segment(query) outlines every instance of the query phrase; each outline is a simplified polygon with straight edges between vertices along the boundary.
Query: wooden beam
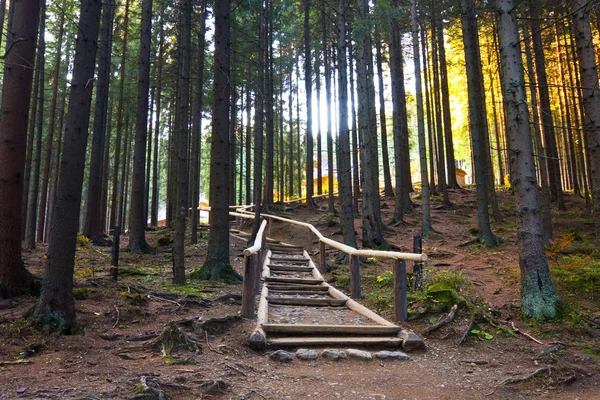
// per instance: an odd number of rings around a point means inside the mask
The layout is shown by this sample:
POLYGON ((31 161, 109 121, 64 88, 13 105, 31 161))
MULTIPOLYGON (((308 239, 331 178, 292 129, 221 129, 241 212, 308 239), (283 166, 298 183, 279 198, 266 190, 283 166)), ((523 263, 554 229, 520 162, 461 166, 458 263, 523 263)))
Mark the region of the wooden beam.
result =
POLYGON ((327 291, 305 290, 290 290, 274 289, 270 286, 270 293, 286 294, 293 295, 323 295, 328 296, 328 295, 327 291))
POLYGON ((308 306, 319 307, 324 307, 328 306, 333 307, 341 307, 345 306, 346 301, 337 299, 325 298, 326 299, 318 298, 292 297, 282 297, 268 296, 266 300, 270 303, 268 304, 277 305, 308 306))
POLYGON ((322 280, 312 279, 290 278, 271 277, 267 277, 266 279, 265 277, 266 282, 285 283, 291 283, 295 284, 316 285, 322 284, 323 282, 322 280))
POLYGON ((263 328, 265 332, 272 333, 301 334, 349 334, 372 335, 396 335, 401 331, 401 327, 393 326, 369 325, 323 325, 301 324, 264 324, 263 328))
POLYGON ((299 284, 291 284, 287 285, 283 284, 277 284, 269 283, 268 286, 270 290, 294 290, 303 291, 301 290, 315 291, 327 293, 330 289, 326 286, 305 285, 299 284))
POLYGON ((267 339, 268 345, 275 346, 299 347, 324 345, 328 346, 345 345, 374 346, 379 346, 400 347, 402 340, 396 337, 337 337, 299 337, 273 338, 267 339))
POLYGON ((304 258, 284 257, 271 257, 271 261, 274 262, 287 262, 291 263, 293 262, 304 263, 308 263, 309 261, 309 259, 304 258))
POLYGON ((302 266, 282 265, 272 264, 268 264, 268 267, 273 271, 287 271, 308 272, 312 272, 313 268, 312 267, 302 266))

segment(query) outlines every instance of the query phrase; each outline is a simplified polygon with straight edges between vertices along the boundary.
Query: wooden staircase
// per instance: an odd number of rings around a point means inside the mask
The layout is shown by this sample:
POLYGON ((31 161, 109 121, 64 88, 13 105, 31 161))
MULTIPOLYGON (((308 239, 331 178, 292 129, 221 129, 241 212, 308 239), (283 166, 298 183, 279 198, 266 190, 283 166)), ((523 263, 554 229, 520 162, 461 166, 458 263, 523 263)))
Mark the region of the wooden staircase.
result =
POLYGON ((419 337, 389 322, 325 282, 309 255, 302 247, 269 244, 262 268, 262 288, 258 311, 258 324, 249 341, 251 347, 258 350, 263 350, 268 347, 343 346, 363 347, 367 346, 390 347, 397 348, 401 346, 407 349, 406 342, 410 341, 409 347, 413 348, 423 344, 419 337))

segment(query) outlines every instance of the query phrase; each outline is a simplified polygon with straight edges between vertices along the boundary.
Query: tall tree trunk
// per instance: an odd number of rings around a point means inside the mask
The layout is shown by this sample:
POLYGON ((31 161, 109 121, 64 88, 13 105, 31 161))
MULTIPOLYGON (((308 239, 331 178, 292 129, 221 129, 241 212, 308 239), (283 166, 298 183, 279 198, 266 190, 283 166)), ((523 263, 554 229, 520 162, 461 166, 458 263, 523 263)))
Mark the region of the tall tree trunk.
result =
POLYGON ((443 114, 444 134, 446 154, 446 167, 448 175, 448 187, 455 189, 459 187, 456 177, 456 173, 454 151, 451 114, 450 105, 450 101, 447 66, 445 47, 443 21, 437 26, 437 41, 439 53, 440 78, 441 84, 441 95, 443 114))
POLYGON ((197 80, 195 98, 195 109, 193 115, 193 122, 192 127, 193 131, 192 138, 192 164, 191 168, 192 172, 192 199, 191 242, 193 244, 198 244, 198 233, 199 213, 197 208, 200 196, 200 190, 201 144, 202 143, 201 136, 202 127, 201 126, 203 106, 204 66, 205 47, 206 19, 206 0, 203 0, 200 17, 200 28, 198 32, 198 62, 197 80))
MULTIPOLYGON (((289 125, 289 131, 288 135, 289 149, 288 157, 289 175, 288 179, 289 189, 288 195, 291 199, 294 195, 294 129, 293 106, 293 83, 292 79, 293 71, 293 67, 294 66, 290 65, 289 70, 289 101, 288 105, 289 125)), ((300 161, 298 158, 298 164, 300 161)))
POLYGON ((65 10, 62 10, 59 19, 59 30, 57 39, 55 59, 52 81, 52 92, 50 110, 50 114, 48 126, 48 131, 44 147, 44 155, 45 153, 42 181, 41 179, 42 187, 40 194, 40 200, 37 233, 37 241, 42 243, 45 239, 46 211, 48 203, 48 193, 50 178, 52 155, 52 148, 56 123, 56 114, 58 95, 58 85, 60 76, 62 48, 64 33, 65 10))
MULTIPOLYGON (((182 19, 181 23, 180 54, 179 69, 180 73, 178 87, 179 92, 175 125, 175 133, 177 137, 177 186, 177 200, 175 212, 175 229, 173 237, 173 248, 172 252, 173 264, 173 282, 180 284, 185 283, 185 241, 186 219, 188 212, 188 184, 187 167, 189 132, 188 121, 189 115, 191 43, 191 21, 192 9, 191 0, 180 0, 179 5, 182 19)), ((228 158, 228 152, 226 147, 221 157, 228 158)), ((227 178, 227 172, 222 178, 226 186, 227 178)), ((214 219, 214 208, 212 209, 211 224, 214 219)), ((226 203, 227 196, 221 198, 221 202, 226 203)), ((224 129, 224 135, 228 136, 228 130, 224 129)), ((221 51, 216 47, 215 54, 221 51)), ((210 203, 213 207, 217 204, 210 203)))
POLYGON ((531 40, 527 31, 526 36, 525 45, 527 69, 530 77, 530 85, 531 101, 533 112, 533 128, 534 126, 533 139, 535 152, 538 157, 538 161, 540 176, 540 184, 541 188, 540 193, 541 219, 545 239, 551 238, 553 234, 552 229, 552 225, 550 199, 550 194, 548 182, 547 163, 543 157, 544 151, 542 146, 537 92, 536 88, 537 84, 535 78, 536 77, 533 65, 533 59, 531 51, 531 40))
POLYGON ((345 245, 357 248, 354 226, 354 211, 352 205, 352 192, 350 144, 350 133, 348 123, 348 93, 347 70, 347 60, 346 49, 347 45, 346 28, 346 21, 348 9, 348 0, 339 0, 338 4, 337 29, 338 34, 337 43, 337 49, 339 100, 338 113, 339 117, 338 154, 338 187, 341 212, 340 217, 345 245))
POLYGON ((380 212, 380 200, 378 180, 379 169, 376 124, 373 124, 374 104, 371 87, 373 86, 373 71, 370 34, 371 30, 368 0, 358 0, 358 12, 360 28, 356 30, 357 52, 357 71, 358 115, 359 133, 362 139, 361 152, 363 178, 362 203, 363 219, 362 232, 362 242, 364 247, 387 247, 387 243, 382 235, 381 229, 383 225, 380 212))
POLYGON ((529 0, 530 8, 529 19, 533 42, 533 49, 535 58, 536 74, 538 86, 541 111, 542 128, 546 153, 547 166, 549 177, 549 185, 552 201, 557 201, 558 209, 562 211, 566 210, 561 182, 561 173, 558 155, 555 131, 551 108, 546 69, 546 64, 542 41, 540 25, 538 19, 541 15, 537 8, 536 0, 529 0))
POLYGON ((306 97, 306 202, 312 207, 316 206, 313 200, 314 190, 313 173, 314 155, 312 131, 312 75, 310 31, 310 27, 309 23, 310 17, 310 0, 302 0, 304 7, 304 56, 305 60, 304 67, 304 78, 306 97))
POLYGON ((153 162, 152 185, 151 223, 152 228, 156 228, 158 224, 158 211, 159 195, 158 180, 159 176, 158 167, 158 142, 159 134, 161 131, 160 127, 161 119, 161 109, 162 91, 163 83, 162 79, 164 63, 164 43, 165 39, 164 26, 164 6, 161 5, 160 17, 160 21, 158 25, 159 33, 159 39, 157 61, 156 104, 155 137, 155 150, 153 162))
POLYGON ((486 143, 483 136, 488 136, 485 95, 477 22, 475 15, 475 5, 473 0, 461 0, 461 17, 468 88, 470 130, 477 192, 479 240, 483 243, 489 245, 498 243, 498 239, 493 234, 491 228, 488 207, 488 180, 486 176, 486 168, 485 151, 483 147, 486 143))
POLYGON ((265 152, 264 185, 264 190, 262 202, 264 208, 268 209, 273 203, 274 181, 274 115, 273 99, 274 95, 273 86, 272 59, 272 44, 271 29, 272 23, 271 19, 272 7, 270 0, 265 0, 264 27, 263 39, 264 43, 262 51, 264 51, 265 91, 264 103, 265 121, 265 152))
POLYGON ((151 35, 152 0, 142 0, 142 10, 140 34, 140 50, 138 64, 138 89, 136 105, 136 115, 135 138, 132 183, 130 228, 129 245, 132 253, 146 252, 152 249, 145 240, 145 230, 147 223, 146 213, 145 213, 147 201, 145 186, 146 182, 146 151, 148 128, 148 104, 150 77, 150 57, 151 35))
MULTIPOLYGON (((360 145, 358 139, 357 112, 356 108, 355 95, 354 53, 351 39, 347 41, 348 53, 348 62, 349 70, 348 72, 350 84, 350 96, 351 118, 352 123, 351 132, 351 144, 352 166, 353 203, 353 209, 355 213, 358 213, 359 207, 358 201, 361 196, 360 189, 360 172, 358 156, 360 145)), ((351 31, 349 26, 347 37, 351 37, 351 31)))
POLYGON ((35 309, 34 318, 43 326, 47 326, 63 331, 70 331, 75 321, 75 312, 73 292, 73 273, 84 170, 91 104, 92 85, 98 44, 97 42, 101 12, 101 0, 82 0, 71 85, 63 153, 60 170, 53 221, 51 230, 45 276, 40 297, 35 309))
POLYGON ((229 140, 228 136, 229 128, 230 75, 230 49, 229 45, 230 31, 230 0, 216 0, 214 8, 215 22, 214 83, 213 92, 211 144, 210 189, 210 195, 211 213, 207 255, 206 260, 200 272, 200 278, 208 280, 237 280, 241 278, 231 266, 229 259, 229 194, 228 180, 229 168, 229 140))
POLYGON ((26 240, 28 249, 34 249, 36 245, 37 208, 38 204, 40 177, 40 173, 42 150, 42 143, 44 115, 45 63, 45 53, 46 45, 45 41, 46 13, 46 7, 45 0, 40 0, 41 4, 40 17, 40 23, 38 39, 37 70, 39 74, 39 87, 37 95, 34 101, 38 101, 37 110, 37 114, 34 119, 35 123, 35 151, 32 159, 29 198, 28 201, 28 214, 26 230, 26 240))
POLYGON ((574 0, 572 4, 573 16, 573 27, 578 56, 585 111, 585 132, 589 154, 589 160, 593 192, 592 193, 594 216, 596 238, 600 238, 600 94, 597 89, 598 79, 595 50, 592 38, 589 16, 590 10, 589 4, 581 0, 574 0))
MULTIPOLYGON (((333 116, 332 109, 332 81, 331 59, 331 50, 330 45, 327 41, 324 45, 324 56, 325 78, 326 99, 327 121, 327 131, 326 135, 327 139, 327 162, 328 184, 328 212, 332 214, 337 214, 334 205, 334 182, 335 178, 334 173, 334 153, 333 148, 332 125, 333 116)), ((320 153, 318 162, 320 163, 321 155, 320 153)), ((324 36, 327 37, 327 31, 324 36)))
POLYGON ((384 78, 383 80, 382 43, 378 24, 375 24, 375 37, 376 61, 378 80, 379 110, 379 118, 381 142, 384 179, 384 193, 386 197, 394 197, 394 192, 392 186, 390 168, 389 152, 387 138, 387 125, 385 109, 384 78))
POLYGON ((109 89, 111 72, 112 36, 115 5, 112 1, 106 1, 103 6, 103 10, 98 69, 98 83, 96 93, 93 134, 86 206, 86 211, 83 235, 90 237, 93 241, 104 232, 104 225, 101 219, 101 194, 104 169, 103 165, 105 152, 103 147, 108 146, 110 142, 105 140, 106 134, 109 89))
POLYGON ((437 195, 437 190, 435 180, 435 165, 436 167, 435 159, 436 147, 434 144, 434 139, 432 111, 432 102, 430 98, 431 91, 430 90, 430 72, 428 56, 428 51, 427 30, 425 27, 424 18, 420 18, 421 22, 421 35, 423 43, 422 55, 424 72, 424 77, 425 99, 427 123, 428 132, 427 132, 429 152, 429 171, 430 175, 429 182, 430 182, 429 186, 431 195, 437 195))
POLYGON ((415 93, 417 109, 417 117, 418 139, 420 167, 421 189, 421 196, 422 204, 421 208, 422 216, 422 220, 421 235, 427 236, 432 229, 430 205, 426 147, 425 140, 425 135, 423 101, 421 78, 421 70, 419 40, 419 31, 417 11, 417 0, 411 0, 411 20, 412 42, 413 54, 417 56, 413 58, 415 74, 415 93))
MULTIPOLYGON (((250 205, 253 200, 253 194, 251 185, 252 171, 251 165, 252 135, 251 112, 252 99, 251 94, 250 85, 251 85, 249 78, 246 82, 247 91, 246 98, 246 118, 247 122, 246 131, 246 172, 245 181, 246 199, 245 204, 250 205)), ((290 156, 293 160, 291 153, 290 156)), ((291 90, 290 95, 291 97, 291 90)))
POLYGON ((121 142, 123 125, 124 95, 125 73, 127 54, 128 25, 129 19, 129 8, 130 0, 125 0, 125 8, 121 31, 122 38, 121 47, 121 54, 119 74, 120 78, 119 85, 119 94, 116 119, 117 123, 116 130, 115 155, 113 167, 112 188, 110 226, 111 228, 116 226, 120 222, 119 206, 120 202, 119 183, 119 170, 121 162, 121 142))
POLYGON ((4 64, 2 100, 0 118, 0 159, 0 297, 4 298, 20 294, 26 285, 27 277, 21 257, 22 204, 23 180, 26 152, 26 144, 29 106, 32 88, 33 70, 21 66, 34 64, 40 7, 40 0, 15 0, 11 9, 13 13, 12 26, 7 31, 7 44, 11 44, 11 50, 5 55, 4 64))
POLYGON ((511 166, 511 185, 514 189, 517 206, 516 213, 519 217, 519 231, 517 238, 521 276, 521 311, 526 317, 538 319, 548 319, 556 316, 556 304, 559 299, 552 283, 545 251, 539 211, 539 200, 532 146, 528 111, 525 93, 523 69, 519 35, 513 0, 496 0, 499 16, 499 26, 498 31, 503 73, 503 89, 505 109, 507 114, 507 134, 511 166))

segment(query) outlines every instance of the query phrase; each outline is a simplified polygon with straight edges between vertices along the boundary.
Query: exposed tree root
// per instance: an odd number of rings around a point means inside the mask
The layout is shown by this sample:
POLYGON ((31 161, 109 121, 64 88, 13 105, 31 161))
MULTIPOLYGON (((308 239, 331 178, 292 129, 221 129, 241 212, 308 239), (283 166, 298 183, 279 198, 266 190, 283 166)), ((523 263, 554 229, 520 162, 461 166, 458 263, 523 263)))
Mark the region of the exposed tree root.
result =
POLYGON ((204 389, 206 393, 211 394, 220 394, 225 393, 229 385, 227 382, 220 380, 205 380, 201 382, 201 385, 204 389))
POLYGON ((429 334, 453 321, 455 319, 458 309, 458 304, 455 304, 451 309, 449 313, 439 321, 436 323, 428 327, 423 334, 425 335, 429 334))
POLYGON ((460 339, 458 343, 458 345, 460 345, 465 342, 469 335, 472 329, 474 322, 475 318, 475 314, 471 314, 470 322, 469 323, 466 329, 460 339))
POLYGON ((161 335, 148 344, 150 348, 156 351, 160 351, 165 357, 179 350, 185 350, 197 353, 201 352, 201 345, 199 344, 187 334, 183 332, 176 326, 168 326, 163 331, 161 335))

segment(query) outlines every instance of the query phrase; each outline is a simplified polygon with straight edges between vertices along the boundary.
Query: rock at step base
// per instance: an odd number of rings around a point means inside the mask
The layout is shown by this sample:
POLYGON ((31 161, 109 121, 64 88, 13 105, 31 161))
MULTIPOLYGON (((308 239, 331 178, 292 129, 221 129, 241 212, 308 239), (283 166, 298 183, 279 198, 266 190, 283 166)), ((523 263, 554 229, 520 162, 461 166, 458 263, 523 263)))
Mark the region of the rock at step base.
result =
POLYGON ((290 353, 286 351, 282 350, 278 350, 268 355, 270 358, 278 361, 287 362, 291 362, 293 359, 293 355, 290 353))
POLYGON ((305 360, 315 360, 319 358, 319 355, 316 350, 304 349, 298 349, 296 352, 296 356, 298 359, 305 360))
POLYGON ((405 360, 409 359, 409 356, 405 353, 398 351, 380 351, 373 354, 374 357, 379 359, 390 360, 405 360))
POLYGON ((336 360, 347 359, 348 355, 343 351, 333 350, 329 349, 325 349, 320 354, 322 358, 332 360, 336 360))
POLYGON ((406 351, 425 348, 425 344, 419 336, 412 332, 404 329, 399 332, 398 336, 402 341, 402 348, 406 351))
POLYGON ((372 360, 372 356, 370 352, 354 349, 347 349, 346 352, 349 357, 365 360, 372 360))

